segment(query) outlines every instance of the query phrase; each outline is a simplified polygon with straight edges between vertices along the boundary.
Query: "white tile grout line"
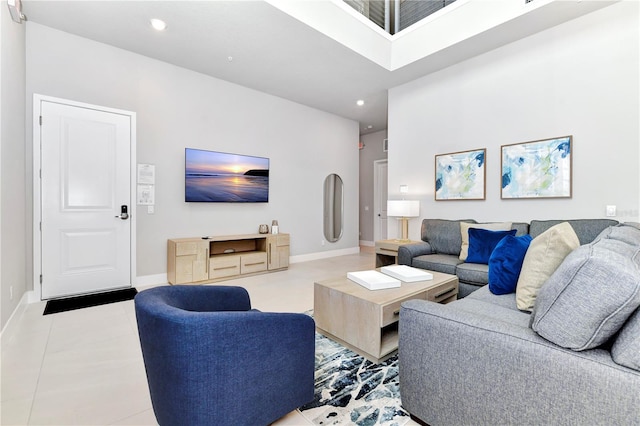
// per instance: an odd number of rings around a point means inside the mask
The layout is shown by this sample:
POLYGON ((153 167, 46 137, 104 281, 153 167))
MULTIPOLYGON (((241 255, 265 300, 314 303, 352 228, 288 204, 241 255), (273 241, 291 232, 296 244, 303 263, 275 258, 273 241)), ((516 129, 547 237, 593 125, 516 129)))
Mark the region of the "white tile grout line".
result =
POLYGON ((46 342, 44 347, 38 373, 38 377, 31 399, 27 424, 31 424, 31 418, 35 402, 35 398, 37 394, 44 365, 45 355, 46 357, 49 341, 51 336, 51 332, 53 327, 54 321, 52 320, 49 325, 46 342))

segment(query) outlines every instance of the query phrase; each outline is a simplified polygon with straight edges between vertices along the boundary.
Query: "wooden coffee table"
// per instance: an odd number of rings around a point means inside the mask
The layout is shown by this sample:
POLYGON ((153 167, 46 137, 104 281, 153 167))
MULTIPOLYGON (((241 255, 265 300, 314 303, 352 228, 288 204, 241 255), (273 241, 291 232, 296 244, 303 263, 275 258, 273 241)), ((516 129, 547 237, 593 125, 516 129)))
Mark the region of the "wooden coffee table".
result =
POLYGON ((412 299, 421 299, 441 303, 448 303, 456 299, 458 291, 458 278, 453 275, 430 271, 433 275, 433 280, 422 281, 410 283, 402 282, 401 287, 381 290, 370 290, 350 280, 345 276, 314 283, 314 317, 318 331, 322 334, 350 348, 375 363, 379 363, 393 354, 398 349, 398 323, 401 302, 412 299))

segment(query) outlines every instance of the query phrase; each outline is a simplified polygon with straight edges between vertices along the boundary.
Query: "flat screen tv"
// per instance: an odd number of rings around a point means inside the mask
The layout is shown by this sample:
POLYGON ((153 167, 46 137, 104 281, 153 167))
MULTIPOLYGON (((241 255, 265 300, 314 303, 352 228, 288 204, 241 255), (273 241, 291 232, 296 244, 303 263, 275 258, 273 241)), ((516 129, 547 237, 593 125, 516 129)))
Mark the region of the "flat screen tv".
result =
POLYGON ((185 202, 236 202, 257 203, 268 202, 269 190, 269 159, 267 158, 228 153, 186 148, 185 153, 185 202))

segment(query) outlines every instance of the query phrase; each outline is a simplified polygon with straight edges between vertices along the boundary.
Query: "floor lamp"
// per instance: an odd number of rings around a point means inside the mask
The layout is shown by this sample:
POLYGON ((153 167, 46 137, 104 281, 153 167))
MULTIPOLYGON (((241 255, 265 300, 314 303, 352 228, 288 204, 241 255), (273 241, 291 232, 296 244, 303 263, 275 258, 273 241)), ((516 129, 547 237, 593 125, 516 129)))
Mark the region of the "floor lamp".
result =
POLYGON ((419 210, 420 202, 417 200, 387 200, 387 217, 399 217, 402 225, 402 241, 408 241, 408 218, 417 217, 419 216, 419 210))

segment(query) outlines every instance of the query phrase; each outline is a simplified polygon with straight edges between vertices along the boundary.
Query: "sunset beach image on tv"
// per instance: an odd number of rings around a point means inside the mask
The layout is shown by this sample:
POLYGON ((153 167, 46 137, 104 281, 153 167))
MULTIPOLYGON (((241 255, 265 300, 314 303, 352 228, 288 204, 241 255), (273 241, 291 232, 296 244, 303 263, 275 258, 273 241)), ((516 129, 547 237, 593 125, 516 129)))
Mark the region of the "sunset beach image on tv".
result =
POLYGON ((185 148, 185 202, 268 202, 269 188, 269 158, 185 148))

